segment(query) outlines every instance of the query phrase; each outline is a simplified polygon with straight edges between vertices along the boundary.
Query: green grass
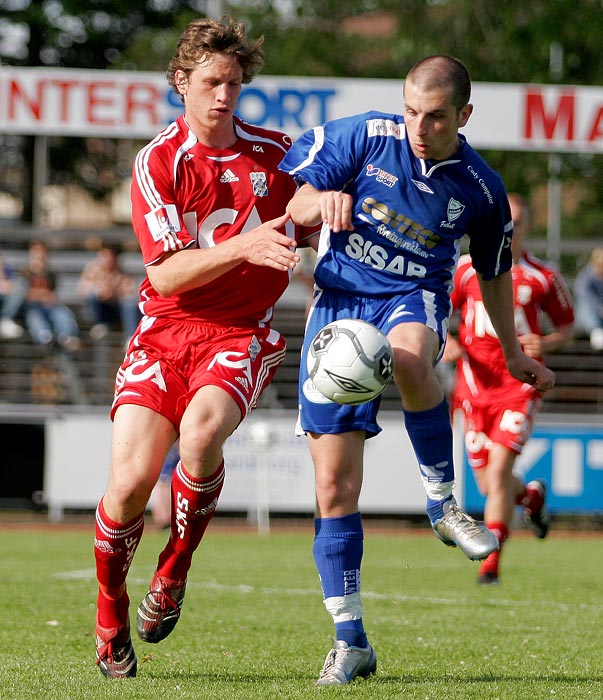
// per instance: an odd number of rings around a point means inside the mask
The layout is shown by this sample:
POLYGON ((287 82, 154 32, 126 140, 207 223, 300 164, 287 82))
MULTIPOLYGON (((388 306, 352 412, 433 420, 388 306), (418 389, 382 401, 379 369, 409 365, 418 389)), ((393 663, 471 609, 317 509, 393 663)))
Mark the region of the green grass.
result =
MULTIPOLYGON (((0 630, 0 697, 4 700, 133 700, 178 699, 257 700, 322 698, 453 700, 578 700, 603 698, 603 537, 553 533, 544 543, 520 534, 507 544, 500 587, 478 587, 475 582, 477 567, 455 550, 447 549, 430 534, 404 531, 394 535, 369 529, 366 534, 363 585, 366 629, 380 659, 377 675, 346 687, 315 688, 314 683, 331 643, 332 623, 324 608, 311 554, 312 524, 297 534, 274 528, 269 537, 211 526, 193 562, 182 618, 173 634, 157 646, 134 640, 139 660, 138 677, 122 681, 108 681, 94 664, 94 609, 96 593, 91 529, 0 528, 0 563, 4 622, 0 630)), ((148 528, 137 553, 129 578, 132 613, 145 592, 166 535, 148 528)))

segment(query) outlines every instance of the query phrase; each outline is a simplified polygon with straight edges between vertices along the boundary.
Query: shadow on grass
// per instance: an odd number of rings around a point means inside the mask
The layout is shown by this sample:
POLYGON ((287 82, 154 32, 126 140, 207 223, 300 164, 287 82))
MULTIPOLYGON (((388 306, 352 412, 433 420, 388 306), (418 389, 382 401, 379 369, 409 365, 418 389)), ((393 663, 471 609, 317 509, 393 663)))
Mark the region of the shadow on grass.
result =
POLYGON ((517 675, 498 673, 500 674, 467 675, 457 676, 449 674, 441 675, 404 675, 400 676, 388 675, 378 675, 370 678, 370 683, 397 683, 402 682, 420 685, 427 683, 439 684, 443 683, 468 684, 491 683, 528 683, 532 682, 545 683, 563 683, 571 685, 586 683, 598 683, 603 682, 603 675, 583 676, 569 676, 564 674, 543 676, 537 675, 530 677, 525 674, 517 675))
MULTIPOLYGON (((418 675, 414 674, 394 675, 378 673, 366 679, 358 679, 353 683, 377 685, 398 684, 417 685, 449 683, 463 685, 498 683, 545 683, 575 685, 587 683, 603 683, 603 674, 572 676, 564 674, 556 674, 528 676, 499 673, 475 675, 431 674, 418 675)), ((144 667, 141 675, 150 679, 166 681, 183 680, 236 684, 254 684, 279 683, 284 681, 303 682, 313 686, 318 675, 300 672, 248 673, 197 671, 189 671, 156 670, 144 667)))

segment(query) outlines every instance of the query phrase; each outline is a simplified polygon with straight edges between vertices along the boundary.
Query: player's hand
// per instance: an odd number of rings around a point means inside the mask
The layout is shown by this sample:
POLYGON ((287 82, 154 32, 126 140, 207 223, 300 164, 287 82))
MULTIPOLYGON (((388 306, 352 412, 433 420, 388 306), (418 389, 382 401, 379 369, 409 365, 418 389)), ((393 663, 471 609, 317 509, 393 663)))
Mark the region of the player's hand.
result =
POLYGON ((322 222, 327 224, 332 231, 337 233, 343 230, 354 230, 352 223, 352 217, 353 199, 350 195, 340 191, 325 191, 320 193, 318 202, 320 207, 321 217, 322 222))
POLYGON ((522 348, 523 352, 531 358, 537 358, 542 355, 543 349, 542 337, 538 334, 530 333, 528 334, 520 335, 518 339, 522 348))
POLYGON ((287 212, 280 217, 264 223, 240 237, 241 242, 245 245, 245 256, 248 262, 258 265, 267 266, 282 271, 293 270, 301 258, 295 251, 296 242, 292 239, 279 231, 291 217, 287 212))
POLYGON ((545 392, 554 387, 555 381, 555 373, 540 362, 528 357, 526 354, 522 353, 515 357, 507 360, 507 366, 512 376, 520 381, 531 385, 541 392, 545 392))
POLYGON ((463 350, 461 345, 456 338, 448 334, 446 342, 445 348, 441 358, 441 362, 448 363, 456 362, 462 356, 463 350))

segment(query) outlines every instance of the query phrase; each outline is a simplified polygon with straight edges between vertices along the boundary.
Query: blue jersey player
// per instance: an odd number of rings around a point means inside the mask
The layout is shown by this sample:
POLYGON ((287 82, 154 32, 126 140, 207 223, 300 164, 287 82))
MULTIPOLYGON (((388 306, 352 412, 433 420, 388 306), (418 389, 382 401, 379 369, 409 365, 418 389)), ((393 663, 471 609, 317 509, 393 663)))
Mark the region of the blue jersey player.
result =
POLYGON ((453 494, 452 434, 448 406, 435 369, 445 343, 451 306, 449 295, 462 237, 468 235, 472 261, 479 274, 485 305, 501 342, 510 374, 545 391, 553 385, 554 373, 521 352, 514 326, 510 250, 512 224, 503 181, 457 132, 471 117, 469 74, 461 62, 449 56, 432 56, 421 61, 409 71, 404 87, 404 115, 370 112, 329 122, 303 134, 287 154, 279 167, 295 177, 300 187, 287 209, 297 224, 314 225, 322 223, 315 270, 316 291, 309 316, 300 370, 300 427, 307 435, 316 471, 317 514, 313 554, 321 581, 325 605, 335 622, 335 640, 316 684, 344 684, 375 671, 376 657, 363 629, 360 575, 364 533, 358 506, 362 480, 364 440, 379 433, 377 418, 379 400, 353 407, 324 401, 309 381, 305 358, 308 343, 322 326, 338 318, 353 317, 371 321, 387 335, 394 351, 394 381, 401 395, 405 426, 416 455, 427 494, 427 512, 436 535, 449 546, 458 546, 471 560, 483 559, 498 547, 495 536, 481 523, 475 522, 457 506, 453 494))

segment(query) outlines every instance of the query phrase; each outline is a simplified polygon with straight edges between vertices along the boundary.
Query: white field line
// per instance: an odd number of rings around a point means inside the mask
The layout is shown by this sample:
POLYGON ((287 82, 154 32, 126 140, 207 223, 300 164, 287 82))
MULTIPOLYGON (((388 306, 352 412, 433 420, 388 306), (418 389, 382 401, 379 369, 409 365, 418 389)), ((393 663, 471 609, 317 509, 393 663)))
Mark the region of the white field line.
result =
MULTIPOLYGON (((196 588, 242 595, 276 596, 321 596, 320 589, 281 588, 269 587, 256 587, 243 584, 237 585, 229 585, 221 584, 215 581, 188 581, 187 588, 196 588)), ((373 591, 362 591, 362 599, 400 603, 420 603, 447 606, 465 606, 473 608, 479 601, 474 598, 461 597, 457 598, 422 595, 384 594, 373 591)), ((572 605, 557 601, 551 601, 528 599, 517 600, 500 598, 488 598, 488 605, 496 607, 540 607, 559 610, 568 613, 574 610, 591 610, 595 612, 603 612, 603 605, 594 605, 582 603, 572 605)), ((96 576, 94 568, 76 570, 53 573, 54 578, 66 580, 94 581, 96 576)), ((127 583, 144 586, 149 584, 150 578, 138 578, 134 576, 130 576, 127 583)))

